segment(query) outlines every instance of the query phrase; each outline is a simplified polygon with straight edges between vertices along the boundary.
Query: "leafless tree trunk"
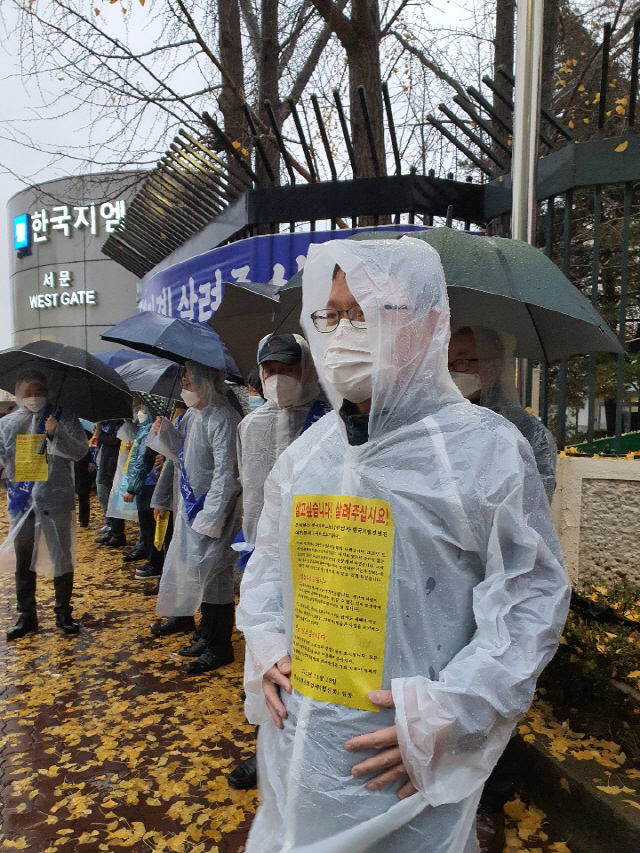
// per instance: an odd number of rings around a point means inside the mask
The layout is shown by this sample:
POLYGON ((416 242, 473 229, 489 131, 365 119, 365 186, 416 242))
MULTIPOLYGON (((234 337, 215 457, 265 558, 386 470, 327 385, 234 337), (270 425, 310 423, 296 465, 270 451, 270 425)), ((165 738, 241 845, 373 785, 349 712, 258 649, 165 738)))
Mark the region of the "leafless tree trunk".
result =
MULTIPOLYGON (((218 34, 220 61, 237 87, 244 90, 244 65, 242 47, 242 40, 238 0, 217 0, 219 29, 218 34)), ((218 98, 218 105, 223 118, 223 127, 232 140, 238 142, 241 148, 248 148, 248 140, 245 119, 239 98, 227 79, 223 79, 221 92, 218 98)), ((231 158, 229 165, 230 170, 240 178, 244 177, 242 167, 231 158)))
MULTIPOLYGON (((494 54, 494 67, 493 76, 496 83, 504 92, 510 94, 510 88, 499 73, 501 65, 512 74, 514 69, 514 42, 515 8, 514 0, 497 0, 496 7, 494 54)), ((493 107, 500 119, 510 126, 512 125, 512 115, 509 109, 498 96, 494 94, 493 99, 493 107)), ((494 132, 506 143, 508 138, 508 133, 497 120, 492 122, 494 132)), ((501 150, 495 143, 493 147, 497 155, 501 154, 501 150)))
POLYGON ((360 103, 359 86, 363 87, 370 117, 376 157, 380 174, 386 173, 384 138, 384 128, 381 86, 380 51, 381 32, 378 0, 353 0, 351 6, 351 18, 344 15, 339 6, 331 0, 310 0, 318 12, 335 33, 346 53, 349 71, 350 120, 358 177, 371 177, 376 172, 360 103))

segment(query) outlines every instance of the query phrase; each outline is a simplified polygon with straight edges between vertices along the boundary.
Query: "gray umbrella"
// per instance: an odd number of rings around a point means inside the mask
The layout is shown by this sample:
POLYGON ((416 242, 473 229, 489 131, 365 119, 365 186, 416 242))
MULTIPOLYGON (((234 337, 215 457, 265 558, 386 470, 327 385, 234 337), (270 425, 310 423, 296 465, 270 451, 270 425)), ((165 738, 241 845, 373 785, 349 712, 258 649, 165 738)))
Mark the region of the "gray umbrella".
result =
MULTIPOLYGON (((446 227, 401 235, 425 241, 438 251, 443 265, 451 309, 451 325, 453 329, 465 326, 486 326, 516 337, 516 356, 551 362, 574 355, 600 351, 617 353, 623 351, 618 339, 595 308, 544 253, 522 241, 469 234, 446 227)), ((294 301, 293 291, 300 288, 303 274, 297 272, 280 291, 280 300, 294 301)), ((369 232, 352 239, 389 239, 385 235, 369 232)))
POLYGON ((117 372, 125 381, 129 389, 133 392, 149 394, 169 399, 178 399, 180 395, 183 367, 176 363, 164 359, 146 358, 137 358, 116 368, 117 372))

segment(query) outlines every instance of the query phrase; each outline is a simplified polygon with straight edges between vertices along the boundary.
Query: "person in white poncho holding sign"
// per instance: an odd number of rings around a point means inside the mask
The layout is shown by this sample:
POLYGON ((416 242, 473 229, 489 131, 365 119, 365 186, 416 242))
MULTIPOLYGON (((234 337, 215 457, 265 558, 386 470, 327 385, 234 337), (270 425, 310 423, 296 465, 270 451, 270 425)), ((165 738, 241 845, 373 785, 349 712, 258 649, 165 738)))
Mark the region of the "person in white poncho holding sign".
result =
POLYGON ((406 237, 396 241, 333 241, 311 249, 304 273, 302 322, 323 386, 334 409, 283 452, 267 481, 255 550, 244 573, 237 622, 246 639, 246 709, 250 722, 261 725, 258 742, 258 778, 262 802, 249 835, 246 853, 469 853, 475 849, 474 817, 483 784, 532 698, 537 676, 555 651, 568 608, 569 587, 547 502, 529 444, 502 416, 466 402, 450 378, 447 363, 449 312, 443 272, 436 252, 417 239, 406 237))

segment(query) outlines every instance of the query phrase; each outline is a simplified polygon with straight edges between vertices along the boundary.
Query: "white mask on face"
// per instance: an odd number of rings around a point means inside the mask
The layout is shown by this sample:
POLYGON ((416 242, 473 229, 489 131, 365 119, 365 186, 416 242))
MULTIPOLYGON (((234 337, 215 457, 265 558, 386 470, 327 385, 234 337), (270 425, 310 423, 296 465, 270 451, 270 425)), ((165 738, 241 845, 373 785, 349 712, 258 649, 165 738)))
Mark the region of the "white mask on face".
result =
POLYGON ((268 377, 263 383, 263 392, 266 399, 272 402, 280 408, 287 408, 295 405, 300 401, 302 390, 302 386, 300 381, 294 377, 282 374, 275 374, 268 377))
POLYGON ((453 370, 450 374, 453 381, 464 397, 468 399, 481 390, 482 387, 480 378, 478 374, 465 373, 455 372, 453 370))
POLYGON ((138 411, 137 416, 138 423, 142 425, 147 423, 149 419, 148 412, 138 411))
POLYGON ((195 392, 184 389, 181 393, 181 397, 187 407, 193 407, 197 405, 199 400, 198 396, 195 392))
POLYGON ((27 408, 30 412, 36 413, 40 412, 45 406, 47 402, 47 397, 30 397, 22 399, 22 405, 27 408))
POLYGON ((372 397, 372 359, 367 330, 354 328, 349 321, 345 319, 340 321, 337 329, 329 335, 325 349, 323 364, 326 379, 344 399, 354 403, 360 403, 372 397))

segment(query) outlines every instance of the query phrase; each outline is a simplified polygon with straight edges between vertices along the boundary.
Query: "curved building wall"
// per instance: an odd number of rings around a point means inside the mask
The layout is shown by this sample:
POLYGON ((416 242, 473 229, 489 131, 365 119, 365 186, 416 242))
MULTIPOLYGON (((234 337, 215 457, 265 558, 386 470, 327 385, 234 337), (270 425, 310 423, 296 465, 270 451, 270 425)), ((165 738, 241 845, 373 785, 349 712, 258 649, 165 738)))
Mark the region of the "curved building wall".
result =
POLYGON ((144 172, 120 172, 58 179, 28 188, 14 195, 8 202, 8 218, 10 230, 10 281, 13 303, 14 346, 45 338, 70 344, 95 352, 113 349, 115 345, 100 341, 100 332, 136 312, 136 277, 102 253, 101 248, 140 186, 144 172))

